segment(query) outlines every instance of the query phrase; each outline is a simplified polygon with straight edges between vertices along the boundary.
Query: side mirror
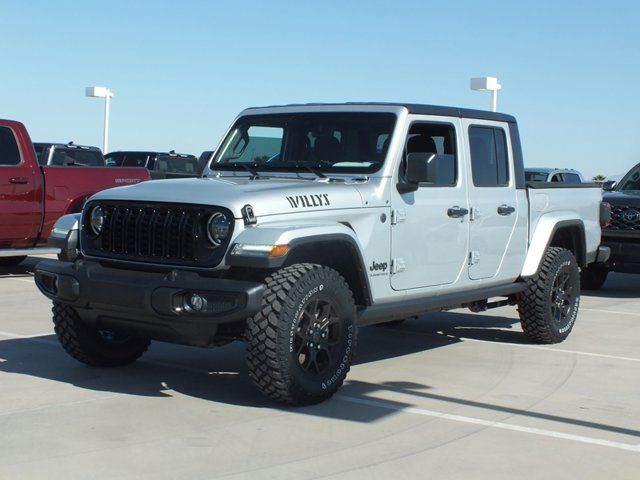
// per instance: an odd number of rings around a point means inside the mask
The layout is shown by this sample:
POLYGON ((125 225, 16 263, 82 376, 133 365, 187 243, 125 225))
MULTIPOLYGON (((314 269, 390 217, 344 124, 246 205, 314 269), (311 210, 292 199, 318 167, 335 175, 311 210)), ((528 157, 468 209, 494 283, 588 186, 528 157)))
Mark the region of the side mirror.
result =
POLYGON ((453 155, 438 155, 434 153, 415 152, 407 155, 405 175, 404 182, 398 184, 398 190, 402 193, 414 191, 423 183, 442 186, 455 184, 455 159, 453 155))
POLYGON ((613 191, 617 184, 617 182, 615 181, 610 180, 608 181, 603 182, 602 187, 603 190, 606 191, 613 191))
POLYGON ((424 182, 433 182, 435 179, 435 166, 437 154, 433 153, 427 153, 417 152, 415 153, 408 153, 407 160, 405 178, 407 183, 417 185, 424 182))

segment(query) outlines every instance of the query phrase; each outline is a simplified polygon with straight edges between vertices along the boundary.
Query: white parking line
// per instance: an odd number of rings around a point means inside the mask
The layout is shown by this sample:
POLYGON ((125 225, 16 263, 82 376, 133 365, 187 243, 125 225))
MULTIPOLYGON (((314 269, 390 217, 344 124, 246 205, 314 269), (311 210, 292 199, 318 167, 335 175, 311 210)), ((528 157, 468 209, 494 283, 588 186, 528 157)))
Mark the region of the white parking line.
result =
POLYGON ((354 397, 337 394, 334 398, 353 403, 367 406, 380 408, 418 415, 440 418, 447 420, 478 425, 505 430, 513 431, 547 437, 568 440, 576 442, 625 450, 640 453, 640 444, 637 445, 606 440, 597 438, 565 433, 552 430, 521 426, 471 417, 444 413, 420 408, 399 406, 393 403, 380 400, 374 400, 354 397))
POLYGON ((632 312, 616 311, 600 309, 596 309, 586 308, 580 307, 580 311, 583 311, 599 313, 603 313, 619 315, 640 316, 640 313, 632 312))
POLYGON ((464 337, 463 335, 449 335, 438 332, 442 335, 452 338, 458 338, 465 341, 496 345, 524 348, 571 354, 582 356, 586 356, 603 358, 615 360, 636 362, 640 362, 640 358, 627 357, 589 352, 571 350, 548 347, 537 345, 503 342, 489 342, 485 340, 464 337))
POLYGON ((2 276, 4 277, 0 277, 0 279, 10 279, 25 282, 32 284, 34 284, 34 281, 32 277, 27 278, 14 276, 2 276))
POLYGON ((27 339, 37 343, 45 344, 50 345, 57 345, 57 342, 53 340, 42 338, 40 337, 46 337, 54 334, 54 332, 49 332, 29 335, 25 335, 8 332, 4 331, 0 331, 0 336, 2 336, 14 339, 27 339))

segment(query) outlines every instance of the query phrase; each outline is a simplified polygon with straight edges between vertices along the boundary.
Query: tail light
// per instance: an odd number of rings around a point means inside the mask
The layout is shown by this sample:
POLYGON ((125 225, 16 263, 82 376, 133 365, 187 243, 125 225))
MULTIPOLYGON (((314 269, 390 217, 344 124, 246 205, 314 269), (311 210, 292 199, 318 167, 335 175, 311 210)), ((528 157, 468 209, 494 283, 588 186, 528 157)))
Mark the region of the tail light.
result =
POLYGON ((611 205, 607 202, 600 202, 600 224, 601 228, 605 228, 609 226, 611 222, 612 209, 611 205))

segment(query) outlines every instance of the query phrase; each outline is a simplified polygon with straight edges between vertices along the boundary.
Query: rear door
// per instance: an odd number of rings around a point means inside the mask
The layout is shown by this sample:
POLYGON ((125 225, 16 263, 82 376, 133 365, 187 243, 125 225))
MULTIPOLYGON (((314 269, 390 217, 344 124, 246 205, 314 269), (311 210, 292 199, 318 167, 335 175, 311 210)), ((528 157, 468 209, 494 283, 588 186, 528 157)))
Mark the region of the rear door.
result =
POLYGON ((469 191, 469 202, 471 210, 471 217, 469 235, 469 276, 472 280, 489 278, 502 279, 499 272, 513 236, 519 215, 527 215, 526 206, 519 203, 515 185, 511 148, 507 125, 502 123, 467 119, 463 119, 467 148, 470 158, 471 179, 469 191))
POLYGON ((38 166, 26 161, 25 152, 20 151, 15 133, 11 127, 0 125, 0 248, 17 247, 25 247, 33 245, 39 231, 42 217, 42 204, 41 175, 38 166))

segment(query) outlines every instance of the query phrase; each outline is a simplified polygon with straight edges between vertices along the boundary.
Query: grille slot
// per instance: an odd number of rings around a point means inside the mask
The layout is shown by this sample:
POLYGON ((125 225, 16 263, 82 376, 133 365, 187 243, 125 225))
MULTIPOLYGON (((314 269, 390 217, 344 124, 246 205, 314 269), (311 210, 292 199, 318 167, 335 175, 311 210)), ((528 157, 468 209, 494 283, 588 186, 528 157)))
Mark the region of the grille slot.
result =
POLYGON ((640 208, 624 205, 612 205, 611 212, 611 220, 610 224, 607 228, 608 230, 625 231, 640 231, 640 214, 632 218, 625 217, 625 212, 632 211, 640 212, 640 208))
MULTIPOLYGON (((105 214, 104 231, 97 237, 87 236, 87 229, 83 230, 81 241, 85 253, 92 256, 149 263, 205 267, 214 266, 222 260, 228 242, 216 248, 207 241, 205 231, 207 221, 213 213, 223 211, 233 226, 233 216, 225 209, 205 206, 162 204, 136 204, 132 202, 98 202, 105 214)), ((86 208, 87 213, 95 203, 86 208)))

